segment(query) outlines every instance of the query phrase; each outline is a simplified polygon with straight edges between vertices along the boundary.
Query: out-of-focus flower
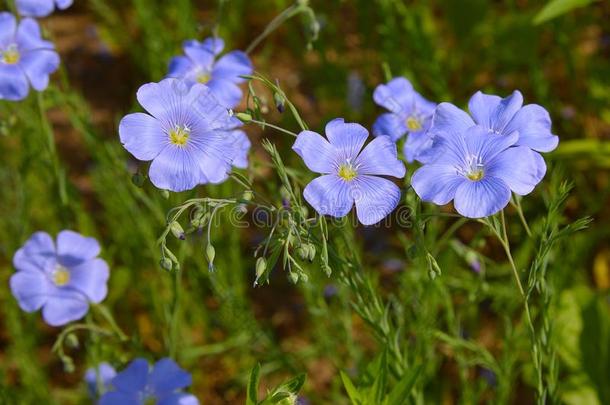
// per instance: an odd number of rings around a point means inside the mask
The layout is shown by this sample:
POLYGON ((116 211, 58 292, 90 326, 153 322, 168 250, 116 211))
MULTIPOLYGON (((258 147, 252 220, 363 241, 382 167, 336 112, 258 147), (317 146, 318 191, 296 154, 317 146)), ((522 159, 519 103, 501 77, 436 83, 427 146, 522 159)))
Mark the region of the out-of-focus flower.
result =
POLYGON ((302 131, 293 146, 293 150, 300 155, 309 169, 323 175, 310 182, 304 190, 304 197, 316 210, 319 214, 337 217, 345 217, 355 203, 358 220, 365 225, 371 225, 383 220, 400 202, 400 189, 392 182, 379 176, 390 176, 401 178, 405 176, 405 167, 397 157, 396 146, 389 136, 378 136, 363 149, 364 144, 369 134, 365 128, 355 123, 345 123, 341 117, 327 123, 325 130, 328 140, 313 131, 302 131))
POLYGON ((181 391, 192 384, 191 375, 179 367, 173 360, 166 358, 160 360, 151 368, 147 360, 139 358, 131 362, 126 369, 116 375, 110 382, 110 390, 101 397, 99 405, 143 405, 151 403, 162 405, 196 405, 200 403, 195 396, 181 391))
POLYGON ((122 119, 119 126, 120 139, 126 149, 137 159, 145 161, 152 161, 149 171, 149 178, 156 187, 177 192, 191 189, 200 184, 211 183, 219 183, 227 179, 232 163, 236 156, 235 143, 232 139, 235 128, 241 125, 241 121, 230 115, 227 109, 218 103, 209 87, 198 83, 189 88, 183 81, 176 79, 165 79, 160 82, 145 84, 137 92, 138 101, 149 114, 137 113, 129 114, 122 119))
POLYGON ((430 160, 429 151, 434 141, 427 133, 436 104, 427 100, 414 90, 412 85, 406 78, 398 77, 385 84, 378 85, 373 96, 376 103, 390 111, 381 115, 373 125, 373 135, 378 136, 384 135, 389 136, 395 141, 408 134, 404 149, 405 158, 410 162, 417 160, 425 163, 430 160))
POLYGON ((0 98, 14 101, 23 99, 28 95, 30 86, 39 92, 47 88, 49 81, 49 75, 56 71, 59 66, 60 59, 51 42, 42 39, 39 25, 34 19, 26 18, 17 23, 15 16, 7 12, 1 12, 0 17, 0 98))
POLYGON ((56 244, 46 232, 37 232, 14 254, 13 263, 17 271, 10 279, 10 287, 20 306, 25 312, 33 312, 42 308, 42 314, 45 321, 52 326, 60 326, 82 318, 88 311, 90 302, 100 303, 107 296, 107 282, 109 275, 108 265, 105 261, 97 257, 100 252, 100 246, 94 238, 85 237, 73 231, 65 230, 58 234, 56 244))
POLYGON ((357 112, 361 112, 363 105, 363 100, 366 90, 365 85, 359 73, 354 71, 349 74, 347 81, 347 100, 348 104, 352 110, 357 112))
POLYGON ((85 374, 85 380, 89 393, 92 398, 96 398, 108 390, 110 382, 117 374, 114 368, 109 364, 105 362, 102 362, 95 368, 88 369, 85 374))
POLYGON ((520 195, 525 195, 531 192, 545 174, 540 172, 539 159, 540 155, 525 146, 514 146, 520 137, 517 131, 513 132, 509 135, 490 133, 487 127, 477 125, 460 132, 454 132, 443 139, 443 153, 434 163, 426 164, 415 172, 412 179, 412 186, 422 200, 432 202, 441 206, 452 200, 457 211, 465 217, 478 218, 490 216, 500 211, 508 204, 512 191, 520 195))
POLYGON ((33 17, 45 17, 51 14, 56 7, 61 10, 67 9, 69 7, 73 4, 73 0, 15 0, 15 4, 19 13, 24 16, 33 17))
POLYGON ((185 56, 177 56, 170 60, 168 77, 183 79, 189 85, 200 83, 209 86, 220 103, 227 108, 234 108, 240 101, 242 97, 242 91, 238 85, 246 80, 239 76, 251 74, 253 70, 252 63, 245 53, 237 50, 229 52, 216 60, 217 56, 221 53, 224 47, 224 42, 221 38, 211 37, 201 42, 194 40, 185 41, 183 48, 185 56))

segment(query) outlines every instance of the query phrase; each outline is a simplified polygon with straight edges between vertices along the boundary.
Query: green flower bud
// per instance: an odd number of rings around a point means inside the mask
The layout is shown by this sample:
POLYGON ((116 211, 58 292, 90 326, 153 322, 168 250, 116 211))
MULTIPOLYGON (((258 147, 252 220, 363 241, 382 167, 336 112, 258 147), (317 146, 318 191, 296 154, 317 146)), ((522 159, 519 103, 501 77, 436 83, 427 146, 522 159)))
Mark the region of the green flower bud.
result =
POLYGON ((252 116, 250 114, 244 113, 236 113, 235 116, 237 118, 243 122, 246 123, 250 122, 252 120, 252 116))
POLYGON ((256 279, 258 280, 265 272, 267 268, 267 266, 266 259, 263 257, 259 257, 256 262, 256 279))
POLYGON ((304 245, 299 246, 297 250, 297 253, 302 260, 307 260, 309 256, 309 249, 307 244, 302 244, 304 245))
POLYGON ((143 187, 145 180, 145 176, 138 172, 139 173, 135 173, 132 177, 132 183, 136 186, 140 188, 143 187))
POLYGON ((288 277, 291 283, 292 282, 293 284, 297 284, 299 280, 299 276, 298 274, 293 272, 289 272, 288 277))
POLYGON ((181 240, 185 240, 185 235, 184 230, 178 221, 173 221, 170 225, 170 230, 172 233, 176 238, 181 240))
POLYGON ((160 264, 161 268, 167 271, 171 271, 173 267, 173 262, 168 258, 164 258, 160 260, 160 264))
POLYGON ((316 249, 315 245, 311 244, 309 244, 309 252, 308 257, 309 261, 313 261, 315 259, 316 253, 316 249))
POLYGON ((243 200, 247 201, 251 201, 253 198, 253 192, 251 190, 247 190, 243 193, 242 198, 243 200))
POLYGON ((66 337, 65 339, 66 343, 67 346, 73 348, 78 348, 79 346, 79 342, 78 338, 75 334, 71 333, 69 333, 66 337))
POLYGON ((215 256, 215 248, 210 244, 208 244, 206 248, 206 255, 209 263, 211 264, 214 262, 215 256))
POLYGON ((160 190, 160 192, 163 198, 168 199, 170 195, 169 191, 167 190, 160 190))

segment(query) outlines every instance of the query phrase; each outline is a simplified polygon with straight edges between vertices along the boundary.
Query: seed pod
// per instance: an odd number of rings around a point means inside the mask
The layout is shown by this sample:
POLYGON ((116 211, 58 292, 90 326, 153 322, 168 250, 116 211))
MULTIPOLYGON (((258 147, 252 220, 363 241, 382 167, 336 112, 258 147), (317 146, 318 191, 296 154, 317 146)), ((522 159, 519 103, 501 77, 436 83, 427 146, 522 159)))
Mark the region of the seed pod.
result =
POLYGON ((297 250, 297 252, 299 256, 302 260, 307 260, 309 256, 309 249, 307 244, 302 244, 297 250))

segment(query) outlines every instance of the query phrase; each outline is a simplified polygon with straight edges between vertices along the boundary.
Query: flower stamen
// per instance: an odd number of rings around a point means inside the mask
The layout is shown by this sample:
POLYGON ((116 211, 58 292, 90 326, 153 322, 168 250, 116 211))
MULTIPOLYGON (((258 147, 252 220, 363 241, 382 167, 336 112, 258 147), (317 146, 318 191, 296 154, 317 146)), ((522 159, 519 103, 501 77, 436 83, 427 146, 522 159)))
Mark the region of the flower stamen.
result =
POLYGON ((196 80, 198 83, 205 84, 210 81, 211 77, 212 76, 208 73, 206 72, 202 72, 197 75, 196 80))
POLYGON ((15 44, 12 44, 7 47, 7 49, 1 52, 2 57, 1 59, 3 63, 12 65, 17 64, 20 60, 21 56, 15 44))
POLYGON ((59 287, 64 286, 69 283, 70 279, 70 272, 64 267, 58 264, 52 274, 52 279, 54 284, 59 287))
POLYGON ((406 120, 405 122, 407 126, 407 128, 411 131, 418 131, 422 129, 422 124, 420 120, 417 117, 413 116, 409 116, 406 120))
POLYGON ((169 136, 172 143, 178 146, 184 146, 189 139, 191 130, 186 126, 182 126, 176 125, 173 129, 169 131, 169 136))
POLYGON ((339 177, 346 181, 351 181, 357 177, 357 170, 353 167, 351 163, 346 163, 342 164, 339 166, 338 175, 339 177))

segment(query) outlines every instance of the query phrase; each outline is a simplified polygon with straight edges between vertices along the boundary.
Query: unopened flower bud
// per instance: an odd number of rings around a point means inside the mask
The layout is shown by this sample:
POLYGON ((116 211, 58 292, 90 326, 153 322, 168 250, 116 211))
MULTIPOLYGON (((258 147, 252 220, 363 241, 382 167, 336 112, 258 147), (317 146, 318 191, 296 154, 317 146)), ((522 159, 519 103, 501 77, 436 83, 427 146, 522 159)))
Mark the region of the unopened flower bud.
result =
POLYGON ((136 173, 132 176, 132 183, 136 186, 141 188, 144 184, 145 180, 144 174, 143 176, 140 172, 136 173))
POLYGON ((265 272, 267 268, 267 266, 266 259, 263 257, 259 257, 256 262, 256 279, 258 280, 265 272))
POLYGON ((303 243, 297 250, 297 252, 299 256, 302 260, 307 260, 309 256, 309 252, 308 245, 304 244, 303 243))
POLYGON ((206 248, 206 255, 209 263, 211 264, 214 262, 215 256, 215 248, 210 244, 208 244, 206 248))
POLYGON ((173 263, 172 262, 169 258, 164 258, 160 260, 160 267, 163 269, 167 271, 171 271, 173 267, 173 263))
POLYGON ((173 221, 170 225, 170 229, 173 235, 177 238, 181 240, 185 240, 185 235, 184 230, 178 221, 173 221))
POLYGON ((251 121, 252 120, 252 116, 250 114, 244 113, 236 113, 235 116, 237 118, 241 121, 245 123, 247 123, 251 121))
POLYGON ((288 275, 290 282, 294 283, 292 284, 297 284, 299 280, 299 275, 297 273, 291 272, 288 275))
POLYGON ((276 92, 273 95, 275 104, 277 109, 279 113, 284 113, 285 109, 285 99, 280 93, 276 92))
POLYGON ((309 244, 309 248, 308 257, 309 261, 313 261, 315 259, 316 253, 316 249, 315 245, 311 244, 309 244))
POLYGON ((69 333, 66 337, 65 339, 66 343, 67 346, 73 348, 78 348, 79 346, 79 341, 76 335, 72 333, 69 333))
POLYGON ((168 190, 160 190, 160 192, 163 198, 168 199, 170 195, 168 190))
POLYGON ((243 200, 247 201, 251 201, 253 198, 253 192, 251 190, 247 190, 243 193, 242 198, 243 200))

